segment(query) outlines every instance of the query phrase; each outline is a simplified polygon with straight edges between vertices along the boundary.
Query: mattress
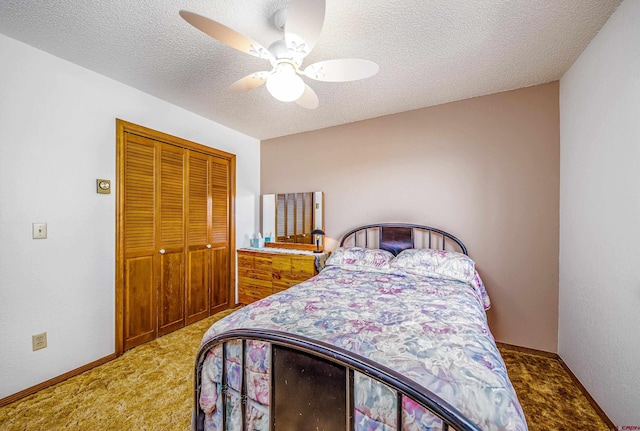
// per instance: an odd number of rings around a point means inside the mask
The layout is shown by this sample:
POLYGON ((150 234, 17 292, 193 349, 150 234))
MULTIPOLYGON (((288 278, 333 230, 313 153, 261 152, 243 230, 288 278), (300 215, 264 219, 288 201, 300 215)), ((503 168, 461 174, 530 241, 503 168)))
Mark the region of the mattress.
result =
MULTIPOLYGON (((326 267, 318 276, 241 309, 215 323, 203 337, 203 344, 216 335, 234 328, 273 329, 311 338, 358 354, 396 371, 441 397, 482 429, 489 431, 525 431, 527 427, 521 407, 487 323, 485 310, 489 305, 487 294, 476 271, 472 281, 465 282, 435 273, 413 274, 396 269, 341 265, 326 267)), ((356 374, 355 397, 356 430, 397 430, 396 397, 391 389, 367 376, 356 374)), ((248 345, 247 368, 249 399, 247 413, 252 429, 268 429, 269 343, 254 341, 248 345)), ((204 364, 200 404, 206 415, 206 429, 220 429, 222 353, 220 347, 209 352, 204 364)), ((227 399, 228 421, 238 421, 240 399, 232 394, 239 391, 241 360, 230 343, 227 353, 227 373, 231 395, 227 399)), ((439 430, 439 420, 407 398, 402 401, 404 430, 439 430)))

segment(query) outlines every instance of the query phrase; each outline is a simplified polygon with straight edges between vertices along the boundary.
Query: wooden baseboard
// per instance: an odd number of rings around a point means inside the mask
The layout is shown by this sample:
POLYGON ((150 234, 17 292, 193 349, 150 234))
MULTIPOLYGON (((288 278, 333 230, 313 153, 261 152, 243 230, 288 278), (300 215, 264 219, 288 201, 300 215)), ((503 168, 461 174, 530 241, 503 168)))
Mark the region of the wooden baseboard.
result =
POLYGON ((548 352, 529 348, 512 345, 504 343, 496 342, 497 346, 505 349, 549 358, 557 360, 561 366, 567 373, 582 393, 587 399, 596 412, 610 429, 614 431, 618 430, 611 420, 586 389, 567 365, 557 353, 548 352))
POLYGON ((0 399, 0 407, 2 407, 26 397, 48 387, 61 382, 98 366, 106 363, 116 358, 116 353, 112 354, 89 363, 63 374, 41 383, 4 398, 0 399))

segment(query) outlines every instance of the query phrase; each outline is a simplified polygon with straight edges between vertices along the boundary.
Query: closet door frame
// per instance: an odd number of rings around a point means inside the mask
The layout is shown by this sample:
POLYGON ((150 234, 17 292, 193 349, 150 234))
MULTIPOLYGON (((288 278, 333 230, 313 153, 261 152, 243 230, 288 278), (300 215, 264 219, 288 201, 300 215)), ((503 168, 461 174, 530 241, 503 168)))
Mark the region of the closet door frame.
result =
POLYGON ((115 316, 115 345, 116 357, 124 354, 124 262, 124 212, 124 166, 125 160, 124 151, 127 133, 141 136, 156 141, 193 151, 228 160, 229 164, 229 218, 228 222, 229 230, 228 234, 229 270, 229 284, 228 289, 229 307, 233 307, 235 303, 235 270, 236 263, 234 258, 236 245, 235 240, 236 235, 235 228, 235 207, 236 185, 235 177, 236 155, 190 141, 122 120, 116 119, 116 236, 116 245, 115 316))

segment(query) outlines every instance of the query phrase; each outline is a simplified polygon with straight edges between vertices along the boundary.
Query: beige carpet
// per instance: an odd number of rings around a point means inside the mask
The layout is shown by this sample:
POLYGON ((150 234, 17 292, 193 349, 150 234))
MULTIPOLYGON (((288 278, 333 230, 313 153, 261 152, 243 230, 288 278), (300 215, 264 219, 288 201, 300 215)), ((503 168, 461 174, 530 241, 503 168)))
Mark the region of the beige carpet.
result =
POLYGON ((506 364, 509 376, 517 393, 531 431, 540 430, 577 431, 575 430, 606 431, 611 430, 596 412, 587 399, 562 366, 558 360, 502 348, 501 353, 506 364))
MULTIPOLYGON (((208 318, 127 352, 117 359, 4 407, 0 409, 0 429, 4 431, 23 430, 172 430, 189 431, 193 399, 193 368, 199 342, 203 334, 212 323, 229 312, 224 312, 208 318)), ((609 430, 556 360, 518 352, 502 350, 509 373, 520 399, 531 430, 609 430)))

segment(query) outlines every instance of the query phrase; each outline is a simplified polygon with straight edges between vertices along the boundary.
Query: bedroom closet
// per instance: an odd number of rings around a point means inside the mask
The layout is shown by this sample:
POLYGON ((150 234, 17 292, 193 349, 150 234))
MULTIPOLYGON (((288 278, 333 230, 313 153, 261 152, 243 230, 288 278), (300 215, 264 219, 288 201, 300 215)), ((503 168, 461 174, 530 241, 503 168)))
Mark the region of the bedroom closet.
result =
POLYGON ((235 155, 181 139, 117 119, 118 172, 117 176, 116 349, 117 354, 235 305, 233 256, 235 229, 233 222, 235 187, 235 155))

